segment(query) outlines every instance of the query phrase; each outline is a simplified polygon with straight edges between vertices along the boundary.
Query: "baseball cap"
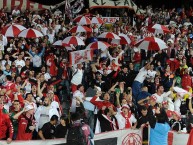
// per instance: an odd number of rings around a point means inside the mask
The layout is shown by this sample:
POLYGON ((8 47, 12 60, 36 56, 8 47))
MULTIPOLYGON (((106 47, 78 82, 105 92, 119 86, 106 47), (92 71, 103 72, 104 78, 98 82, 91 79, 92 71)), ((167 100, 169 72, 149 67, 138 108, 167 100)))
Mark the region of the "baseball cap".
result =
POLYGON ((129 109, 131 108, 127 105, 126 104, 122 105, 121 111, 124 107, 125 108, 129 109))
POLYGON ((156 96, 152 96, 151 95, 150 100, 156 101, 157 100, 156 96))

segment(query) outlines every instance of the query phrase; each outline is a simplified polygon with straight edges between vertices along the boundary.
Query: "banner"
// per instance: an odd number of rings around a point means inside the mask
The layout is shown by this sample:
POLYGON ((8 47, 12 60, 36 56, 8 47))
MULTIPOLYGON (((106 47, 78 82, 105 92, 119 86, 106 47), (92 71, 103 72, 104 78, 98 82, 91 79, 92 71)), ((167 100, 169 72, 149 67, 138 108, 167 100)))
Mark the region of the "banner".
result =
MULTIPOLYGON (((135 145, 142 145, 142 134, 141 130, 135 130, 128 129, 124 130, 120 130, 108 132, 101 133, 94 136, 94 141, 95 145, 135 145)), ((27 145, 25 144, 34 145, 65 145, 66 141, 66 139, 54 139, 50 140, 44 140, 46 141, 40 140, 21 141, 14 141, 10 144, 17 145, 27 145)), ((170 131, 169 133, 168 140, 168 145, 186 145, 188 140, 189 134, 183 134, 185 133, 178 134, 180 133, 170 131)), ((0 141, 0 145, 7 145, 6 141, 0 141)))
POLYGON ((145 12, 145 11, 141 9, 131 0, 89 0, 89 5, 91 9, 94 8, 129 8, 134 10, 136 14, 140 14, 139 15, 145 12))
POLYGON ((104 23, 116 23, 114 22, 119 21, 120 17, 101 17, 101 19, 102 19, 104 23))
POLYGON ((70 64, 73 65, 79 63, 84 62, 88 60, 92 60, 93 54, 94 53, 90 50, 86 49, 84 50, 74 51, 69 53, 70 55, 70 64))
POLYGON ((36 10, 35 11, 37 10, 50 9, 50 6, 44 5, 38 3, 32 2, 29 0, 0 0, 0 9, 7 7, 6 11, 10 12, 15 8, 13 7, 18 6, 18 9, 22 11, 25 11, 27 9, 32 11, 36 10))

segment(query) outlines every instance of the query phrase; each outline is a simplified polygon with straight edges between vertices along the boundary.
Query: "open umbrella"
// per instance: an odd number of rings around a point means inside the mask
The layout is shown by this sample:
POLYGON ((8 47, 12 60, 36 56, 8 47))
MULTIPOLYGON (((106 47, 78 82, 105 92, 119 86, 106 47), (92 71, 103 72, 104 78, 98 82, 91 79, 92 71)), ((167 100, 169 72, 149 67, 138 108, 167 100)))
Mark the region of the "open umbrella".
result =
POLYGON ((158 24, 154 24, 151 28, 147 29, 151 32, 156 33, 163 33, 161 34, 166 33, 170 33, 170 31, 166 26, 158 24))
POLYGON ((58 46, 62 46, 62 40, 58 40, 56 41, 51 45, 58 46))
POLYGON ((110 42, 113 44, 119 45, 120 44, 130 44, 131 42, 130 38, 126 35, 122 33, 118 35, 120 36, 119 37, 122 39, 114 39, 110 42))
POLYGON ((112 46, 106 42, 100 41, 95 41, 97 42, 93 42, 89 44, 86 48, 87 49, 101 49, 103 51, 109 47, 112 46))
POLYGON ((154 37, 145 37, 145 38, 139 41, 135 44, 136 47, 146 50, 155 50, 157 51, 168 48, 168 47, 164 41, 158 38, 154 37))
POLYGON ((80 38, 76 36, 68 36, 70 37, 66 37, 62 42, 63 44, 67 44, 80 45, 85 45, 84 41, 80 38))
POLYGON ((104 32, 97 37, 99 38, 104 38, 117 39, 121 39, 119 36, 112 32, 104 32))
POLYGON ((68 31, 72 33, 85 32, 91 32, 92 30, 92 29, 85 26, 75 26, 73 27, 68 31))
POLYGON ((98 17, 93 17, 91 21, 92 24, 103 24, 104 23, 102 19, 98 17))
POLYGON ((2 33, 4 36, 9 37, 14 37, 18 36, 18 35, 22 30, 27 29, 21 25, 15 24, 11 24, 13 25, 8 25, 3 28, 2 33))
POLYGON ((80 25, 90 25, 91 24, 91 20, 87 17, 83 16, 80 16, 76 17, 73 21, 78 23, 80 25))
POLYGON ((18 37, 30 38, 34 38, 43 37, 43 34, 39 31, 35 29, 31 28, 27 29, 25 29, 18 34, 18 37))

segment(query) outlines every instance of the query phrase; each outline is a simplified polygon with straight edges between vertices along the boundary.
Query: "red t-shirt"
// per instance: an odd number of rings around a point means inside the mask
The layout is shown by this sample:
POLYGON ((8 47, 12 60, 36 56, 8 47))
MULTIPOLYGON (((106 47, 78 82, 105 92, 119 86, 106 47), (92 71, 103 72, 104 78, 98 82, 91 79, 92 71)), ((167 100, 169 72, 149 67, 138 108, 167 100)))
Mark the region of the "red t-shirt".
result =
POLYGON ((28 125, 29 122, 26 117, 22 114, 18 119, 18 132, 16 140, 31 140, 32 138, 32 132, 28 133, 26 133, 26 129, 28 125))

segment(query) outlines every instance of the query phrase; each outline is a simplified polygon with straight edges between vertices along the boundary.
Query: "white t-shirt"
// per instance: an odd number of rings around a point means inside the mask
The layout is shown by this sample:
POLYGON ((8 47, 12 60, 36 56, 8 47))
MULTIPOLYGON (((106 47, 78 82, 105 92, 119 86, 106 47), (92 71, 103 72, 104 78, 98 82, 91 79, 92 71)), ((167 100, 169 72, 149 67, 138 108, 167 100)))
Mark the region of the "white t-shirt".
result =
POLYGON ((80 69, 82 70, 78 69, 78 72, 76 68, 75 73, 75 74, 72 78, 71 83, 77 85, 81 84, 82 83, 83 71, 84 70, 80 69))
POLYGON ((22 68, 23 67, 25 66, 25 61, 23 60, 17 60, 19 59, 15 60, 16 68, 19 64, 22 68))
POLYGON ((144 68, 141 68, 135 79, 135 81, 137 81, 141 83, 143 83, 147 76, 148 71, 143 67, 144 68))
POLYGON ((156 103, 161 103, 169 98, 165 98, 168 97, 171 93, 171 91, 166 92, 165 94, 165 92, 160 96, 156 93, 151 96, 155 96, 157 98, 156 103))

